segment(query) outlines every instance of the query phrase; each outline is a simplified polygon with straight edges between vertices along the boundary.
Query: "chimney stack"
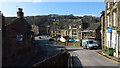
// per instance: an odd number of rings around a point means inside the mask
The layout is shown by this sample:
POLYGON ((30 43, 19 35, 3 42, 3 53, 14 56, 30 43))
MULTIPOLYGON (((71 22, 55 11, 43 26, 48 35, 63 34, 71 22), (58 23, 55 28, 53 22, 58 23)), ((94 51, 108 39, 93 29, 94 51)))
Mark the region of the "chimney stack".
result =
POLYGON ((24 17, 24 13, 22 11, 23 9, 22 8, 18 8, 17 17, 18 18, 23 18, 24 17))

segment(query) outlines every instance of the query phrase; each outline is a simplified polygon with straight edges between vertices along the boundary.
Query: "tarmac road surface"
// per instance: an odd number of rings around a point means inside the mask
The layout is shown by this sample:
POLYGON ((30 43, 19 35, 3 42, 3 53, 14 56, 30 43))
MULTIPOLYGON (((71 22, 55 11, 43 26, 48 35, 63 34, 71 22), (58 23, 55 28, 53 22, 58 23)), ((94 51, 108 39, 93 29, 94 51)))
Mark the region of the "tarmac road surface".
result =
POLYGON ((84 49, 81 47, 67 46, 69 47, 66 47, 68 51, 69 51, 72 56, 72 60, 73 68, 87 68, 85 67, 90 68, 91 66, 91 68, 95 67, 93 68, 100 68, 98 67, 103 68, 119 68, 118 65, 118 63, 113 62, 107 59, 102 56, 101 56, 96 53, 95 52, 94 50, 90 50, 84 49))

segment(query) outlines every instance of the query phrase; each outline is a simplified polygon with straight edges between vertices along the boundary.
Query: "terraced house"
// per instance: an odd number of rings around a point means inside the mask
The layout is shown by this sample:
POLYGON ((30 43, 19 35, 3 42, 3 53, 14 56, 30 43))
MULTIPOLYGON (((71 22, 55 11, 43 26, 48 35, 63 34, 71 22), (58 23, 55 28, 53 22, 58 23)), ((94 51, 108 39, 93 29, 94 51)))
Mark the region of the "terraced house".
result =
POLYGON ((69 36, 74 39, 77 40, 81 40, 81 31, 82 25, 81 27, 82 23, 81 22, 77 23, 79 22, 71 24, 69 26, 69 36))
POLYGON ((103 47, 113 48, 113 56, 118 57, 120 57, 119 54, 120 56, 120 1, 118 0, 105 0, 106 9, 105 12, 103 12, 101 16, 102 28, 102 33, 103 31, 104 35, 102 35, 103 40, 102 38, 102 43, 103 47))
MULTIPOLYGON (((87 38, 92 39, 94 39, 98 41, 99 41, 99 44, 101 42, 100 35, 101 37, 100 30, 101 29, 100 25, 101 27, 100 23, 91 23, 88 28, 83 30, 82 33, 82 38, 85 39, 89 39, 87 38)), ((101 46, 100 45, 100 47, 101 47, 101 46)))
POLYGON ((32 43, 32 36, 31 27, 28 23, 24 18, 24 13, 23 13, 21 8, 20 7, 17 13, 17 18, 14 19, 11 23, 7 24, 7 23, 3 25, 4 29, 1 31, 3 31, 2 35, 3 33, 2 39, 3 37, 2 41, 3 39, 2 43, 3 47, 2 45, 2 60, 3 66, 9 66, 18 65, 22 65, 18 63, 22 62, 20 61, 24 61, 28 59, 28 58, 32 58, 33 53, 33 49, 31 48, 33 48, 32 43))

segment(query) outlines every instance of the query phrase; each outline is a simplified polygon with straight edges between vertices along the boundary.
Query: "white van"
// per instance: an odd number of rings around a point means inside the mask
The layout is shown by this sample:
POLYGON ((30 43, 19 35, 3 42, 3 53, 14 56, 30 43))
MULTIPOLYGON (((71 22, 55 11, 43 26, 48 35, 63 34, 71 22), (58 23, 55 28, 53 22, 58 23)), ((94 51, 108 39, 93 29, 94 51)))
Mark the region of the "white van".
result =
POLYGON ((94 49, 92 48, 97 49, 98 47, 98 43, 96 42, 99 42, 93 39, 84 39, 83 38, 82 43, 83 48, 88 49, 94 49))

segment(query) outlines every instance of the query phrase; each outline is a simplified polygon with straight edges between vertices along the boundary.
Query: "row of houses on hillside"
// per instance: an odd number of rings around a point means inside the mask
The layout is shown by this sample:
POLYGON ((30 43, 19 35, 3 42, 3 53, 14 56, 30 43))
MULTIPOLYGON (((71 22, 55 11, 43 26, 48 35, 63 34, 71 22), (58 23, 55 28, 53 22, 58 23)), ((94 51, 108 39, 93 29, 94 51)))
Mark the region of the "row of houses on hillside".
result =
POLYGON ((61 37, 69 36, 70 38, 75 39, 80 39, 80 32, 81 26, 81 22, 77 22, 79 23, 74 23, 67 25, 61 25, 63 26, 57 25, 52 25, 50 29, 51 29, 50 32, 51 37, 52 37, 56 36, 60 38, 61 37))
POLYGON ((8 66, 19 65, 17 66, 21 65, 18 63, 22 61, 20 60, 24 60, 24 62, 28 59, 32 58, 34 54, 33 47, 33 40, 34 34, 31 30, 32 28, 30 24, 28 24, 28 23, 24 18, 24 13, 22 12, 22 8, 18 8, 17 17, 18 18, 16 18, 11 22, 9 24, 5 23, 5 19, 3 18, 6 18, 2 15, 3 22, 2 23, 2 65, 4 66, 8 66))
POLYGON ((101 35, 100 31, 101 29, 100 25, 102 24, 99 23, 82 23, 81 19, 79 22, 75 22, 68 25, 62 25, 62 26, 54 24, 55 25, 51 26, 50 30, 51 28, 50 33, 51 37, 53 37, 57 36, 58 38, 68 36, 73 39, 81 41, 82 39, 86 39, 90 38, 98 40, 100 43, 101 41, 101 35), (88 25, 88 24, 90 25, 86 28, 85 29, 86 24, 88 25))
POLYGON ((105 9, 106 7, 105 11, 102 11, 100 19, 101 19, 101 29, 102 37, 101 35, 102 46, 103 48, 107 47, 108 48, 113 48, 113 53, 114 51, 113 55, 116 57, 120 57, 119 54, 120 56, 120 1, 116 0, 111 0, 113 1, 107 0, 105 0, 105 9))

